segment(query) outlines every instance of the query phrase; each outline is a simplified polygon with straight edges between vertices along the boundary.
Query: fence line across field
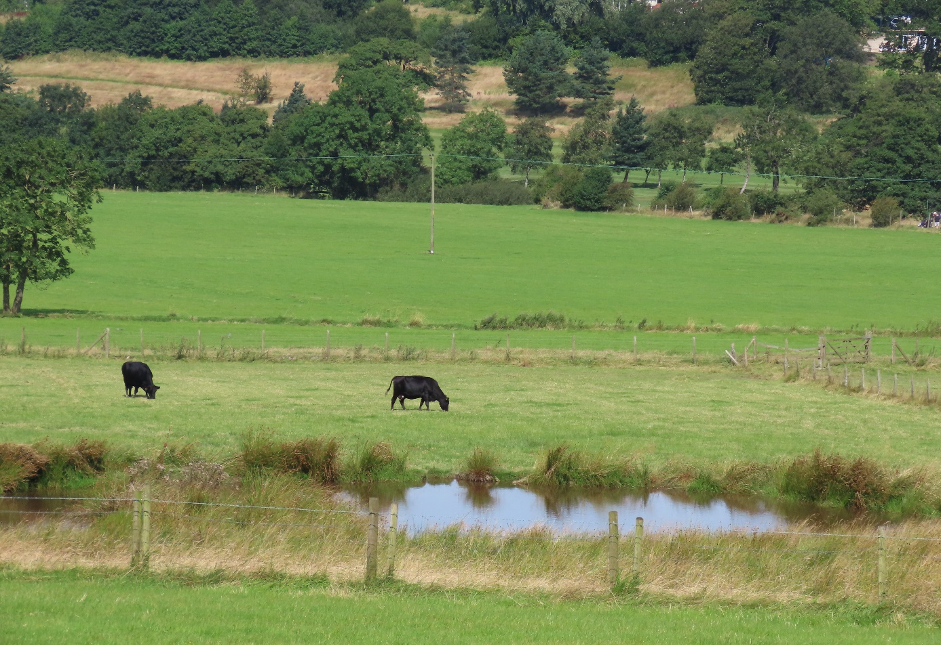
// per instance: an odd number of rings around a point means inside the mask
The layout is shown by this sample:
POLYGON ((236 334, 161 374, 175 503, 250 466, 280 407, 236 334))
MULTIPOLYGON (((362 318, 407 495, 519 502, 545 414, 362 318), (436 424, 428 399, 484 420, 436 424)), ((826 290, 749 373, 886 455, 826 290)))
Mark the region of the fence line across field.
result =
MULTIPOLYGON (((120 503, 131 502, 131 564, 133 568, 148 569, 152 554, 152 533, 154 519, 162 516, 180 520, 227 523, 247 526, 317 528, 316 523, 277 522, 228 518, 207 518, 153 510, 152 505, 207 507, 291 512, 336 513, 348 516, 367 516, 365 540, 340 539, 352 545, 365 546, 365 579, 370 580, 381 576, 392 577, 396 568, 398 541, 398 505, 393 503, 387 513, 379 513, 379 500, 373 497, 368 499, 368 511, 347 511, 331 509, 153 499, 150 483, 145 485, 131 498, 0 496, 0 500, 69 501, 120 503)), ((800 540, 835 539, 873 540, 873 546, 850 545, 841 548, 781 547, 711 544, 693 544, 688 546, 702 551, 761 552, 804 554, 832 554, 851 551, 858 554, 877 553, 877 589, 880 602, 888 596, 888 560, 891 556, 886 542, 941 542, 941 538, 889 534, 884 526, 879 526, 875 533, 833 533, 798 531, 731 531, 697 537, 705 542, 713 536, 719 539, 732 535, 744 537, 760 535, 794 537, 800 540)), ((609 511, 607 533, 598 526, 599 532, 581 539, 605 542, 606 577, 612 588, 624 580, 621 570, 621 547, 626 544, 630 560, 630 577, 639 583, 643 568, 645 535, 643 517, 636 517, 633 532, 622 532, 616 511, 609 511)), ((93 511, 61 509, 57 511, 21 511, 25 514, 56 515, 109 515, 124 511, 93 511)), ((522 543, 535 538, 531 536, 498 533, 493 538, 503 541, 517 540, 522 543)), ((679 535, 689 535, 680 530, 679 535)))

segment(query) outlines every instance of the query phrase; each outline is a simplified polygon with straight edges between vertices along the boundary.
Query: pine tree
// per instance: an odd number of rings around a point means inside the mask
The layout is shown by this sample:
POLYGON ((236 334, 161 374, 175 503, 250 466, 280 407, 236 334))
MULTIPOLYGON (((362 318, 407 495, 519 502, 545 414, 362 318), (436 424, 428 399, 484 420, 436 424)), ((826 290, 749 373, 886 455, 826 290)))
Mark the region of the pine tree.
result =
POLYGON ((613 96, 615 83, 622 77, 611 78, 610 73, 609 52, 602 44, 599 38, 595 37, 588 46, 573 60, 576 71, 573 76, 573 95, 585 101, 578 106, 584 109, 588 108, 594 103, 601 101, 610 101, 613 96))
POLYGON ((465 29, 458 27, 452 27, 444 32, 431 52, 435 59, 435 86, 444 100, 443 107, 447 112, 464 112, 471 95, 467 88, 468 76, 472 71, 469 43, 469 34, 465 29))
POLYGON ((279 104, 274 113, 272 119, 273 124, 276 124, 280 121, 301 110, 311 103, 311 102, 304 92, 304 84, 295 81, 294 86, 288 98, 279 104))
POLYGON ((518 109, 540 114, 556 110, 560 107, 558 99, 563 96, 569 96, 571 88, 571 77, 565 68, 568 61, 568 52, 560 36, 556 33, 545 31, 538 31, 520 42, 514 49, 504 69, 504 77, 510 91, 517 96, 515 102, 518 109))
POLYGON ((626 167, 623 181, 626 182, 631 168, 644 166, 647 162, 646 116, 636 97, 632 97, 626 109, 619 109, 612 128, 612 161, 614 165, 626 167))

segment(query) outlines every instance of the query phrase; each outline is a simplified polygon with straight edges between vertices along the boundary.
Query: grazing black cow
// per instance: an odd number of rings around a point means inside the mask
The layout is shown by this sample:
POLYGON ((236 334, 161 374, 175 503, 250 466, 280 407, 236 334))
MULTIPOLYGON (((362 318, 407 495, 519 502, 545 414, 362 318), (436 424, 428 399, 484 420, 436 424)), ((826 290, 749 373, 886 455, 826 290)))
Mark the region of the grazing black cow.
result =
POLYGON ((435 379, 423 376, 394 376, 386 393, 392 388, 393 393, 391 404, 393 410, 397 398, 404 410, 404 399, 421 399, 419 410, 423 405, 430 411, 430 401, 436 400, 443 411, 447 411, 449 406, 449 399, 443 392, 435 379))
POLYGON ((135 361, 127 361, 122 366, 122 373, 126 390, 126 396, 130 398, 132 387, 136 397, 138 389, 144 390, 147 399, 156 399, 156 390, 160 389, 159 386, 155 386, 153 382, 153 375, 148 365, 144 363, 135 361))

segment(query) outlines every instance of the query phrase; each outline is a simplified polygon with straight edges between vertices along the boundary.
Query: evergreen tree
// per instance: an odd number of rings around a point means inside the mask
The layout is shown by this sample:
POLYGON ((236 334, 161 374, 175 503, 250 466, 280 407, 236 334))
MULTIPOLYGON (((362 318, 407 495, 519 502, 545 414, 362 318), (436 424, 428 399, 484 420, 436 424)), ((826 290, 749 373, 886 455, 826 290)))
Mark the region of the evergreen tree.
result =
POLYGON ((537 166, 545 166, 553 161, 552 152, 553 143, 551 137, 552 128, 543 117, 530 117, 521 122, 515 131, 512 140, 511 147, 513 158, 509 162, 511 169, 514 173, 525 172, 525 184, 528 188, 530 171, 537 166))
POLYGON ((232 56, 247 57, 254 57, 260 55, 261 32, 257 7, 252 0, 243 0, 236 10, 233 20, 233 30, 229 35, 230 51, 232 56))
POLYGON ((573 77, 573 95, 584 100, 580 107, 584 109, 596 102, 603 101, 610 103, 613 96, 615 83, 622 77, 611 78, 610 73, 609 52, 602 44, 599 38, 595 37, 591 42, 574 60, 576 71, 573 77))
POLYGON ((516 95, 516 105, 518 109, 541 114, 558 109, 560 97, 570 95, 571 77, 565 68, 568 60, 568 53, 561 39, 557 34, 546 31, 538 31, 521 41, 514 49, 504 69, 504 77, 511 93, 516 95))
POLYGON ((467 88, 468 75, 473 71, 469 50, 469 34, 465 29, 458 27, 450 27, 444 31, 431 53, 435 58, 435 86, 444 101, 443 108, 448 112, 463 112, 470 99, 470 93, 467 88))
POLYGON ((10 92, 13 86, 18 80, 13 74, 11 69, 8 66, 4 65, 0 67, 0 93, 5 92, 10 92))
POLYGON ((646 116, 636 97, 632 96, 626 109, 619 109, 612 127, 612 147, 611 160, 614 165, 625 167, 625 173, 623 181, 627 181, 629 173, 632 167, 643 167, 648 163, 647 153, 648 142, 646 137, 647 131, 646 116))
POLYGON ((288 98, 279 104, 274 113, 272 120, 274 125, 287 118, 308 106, 311 102, 304 92, 304 84, 295 81, 293 88, 288 98))

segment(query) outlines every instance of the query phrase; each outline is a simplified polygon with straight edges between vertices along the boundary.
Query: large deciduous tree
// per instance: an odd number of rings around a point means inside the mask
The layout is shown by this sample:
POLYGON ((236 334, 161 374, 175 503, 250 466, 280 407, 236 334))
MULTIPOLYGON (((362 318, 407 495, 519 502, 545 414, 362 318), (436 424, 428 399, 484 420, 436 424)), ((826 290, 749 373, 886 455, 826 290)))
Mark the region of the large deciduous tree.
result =
POLYGON ((543 117, 531 117, 521 122, 515 130, 512 138, 511 147, 513 159, 508 160, 513 172, 525 172, 524 184, 528 187, 530 173, 532 169, 538 166, 544 166, 552 161, 552 149, 553 143, 551 137, 552 128, 543 117))
POLYGON ((98 191, 100 181, 94 167, 73 148, 58 140, 41 138, 6 146, 0 152, 0 281, 2 285, 3 313, 20 314, 26 282, 42 283, 63 279, 74 272, 69 262, 69 254, 73 249, 86 250, 94 248, 89 211, 94 203, 101 200, 98 191), (15 297, 10 301, 10 286, 15 286, 15 297))
POLYGON ((720 103, 728 105, 751 105, 763 94, 771 89, 775 76, 774 66, 767 49, 760 24, 748 13, 735 13, 719 23, 711 30, 690 69, 690 76, 693 82, 697 102, 701 104, 720 103))
POLYGON ((570 94, 571 77, 565 68, 568 61, 568 51, 558 34, 546 31, 538 31, 520 42, 514 49, 504 69, 504 77, 511 93, 516 95, 516 107, 523 111, 541 114, 559 109, 559 98, 570 94))
POLYGON ((757 171, 772 174, 772 192, 778 192, 781 174, 794 165, 800 154, 812 144, 816 136, 816 132, 812 124, 792 108, 783 106, 774 101, 747 109, 742 125, 743 131, 736 140, 749 162, 754 162, 757 171))
POLYGON ((437 176, 443 184, 462 184, 491 178, 504 163, 501 155, 506 143, 507 129, 503 119, 497 112, 487 109, 480 112, 468 114, 455 126, 442 134, 440 159, 437 176))

